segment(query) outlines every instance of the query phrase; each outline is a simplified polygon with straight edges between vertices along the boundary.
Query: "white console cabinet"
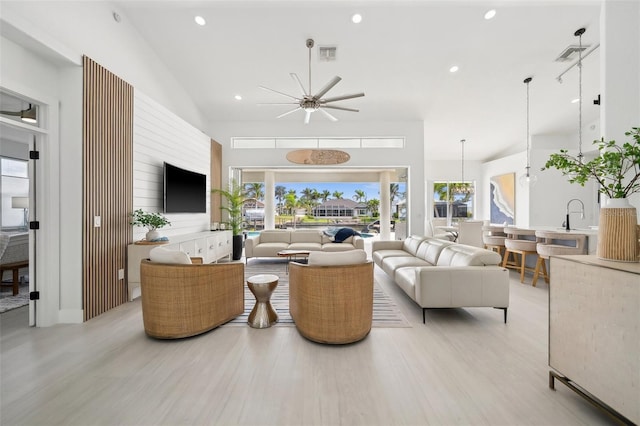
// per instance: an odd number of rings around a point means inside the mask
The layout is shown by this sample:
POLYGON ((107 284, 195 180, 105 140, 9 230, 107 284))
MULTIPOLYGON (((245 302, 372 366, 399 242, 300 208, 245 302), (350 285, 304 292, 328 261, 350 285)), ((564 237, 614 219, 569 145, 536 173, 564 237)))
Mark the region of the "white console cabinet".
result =
POLYGON ((203 263, 213 263, 225 257, 230 257, 232 253, 232 235, 231 231, 221 231, 209 232, 205 232, 176 236, 172 236, 167 244, 129 244, 127 252, 127 274, 128 296, 130 301, 140 296, 140 264, 141 260, 149 257, 150 250, 156 247, 161 246, 170 250, 179 250, 185 252, 191 257, 199 257, 203 258, 203 263))

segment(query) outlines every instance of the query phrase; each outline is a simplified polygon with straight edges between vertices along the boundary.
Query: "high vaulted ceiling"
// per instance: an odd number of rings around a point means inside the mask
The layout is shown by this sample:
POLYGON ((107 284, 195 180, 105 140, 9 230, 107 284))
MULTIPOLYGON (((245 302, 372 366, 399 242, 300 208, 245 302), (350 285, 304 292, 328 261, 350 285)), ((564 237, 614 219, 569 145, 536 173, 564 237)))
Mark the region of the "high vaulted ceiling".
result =
MULTIPOLYGON (((466 139, 465 159, 486 160, 526 149, 526 86, 522 81, 530 75, 531 134, 578 135, 578 104, 570 102, 578 97, 578 67, 566 72, 561 85, 556 78, 576 61, 559 62, 555 60, 567 46, 579 43, 573 32, 584 26, 583 44, 591 49, 599 44, 600 0, 528 0, 492 1, 378 0, 358 1, 259 0, 157 1, 112 1, 112 5, 122 20, 132 24, 191 97, 214 128, 216 122, 264 122, 299 128, 305 116, 301 111, 276 119, 292 106, 258 106, 257 103, 286 102, 288 98, 260 89, 260 85, 297 96, 300 89, 288 74, 296 72, 306 87, 308 83, 308 51, 304 41, 313 37, 311 92, 315 92, 336 75, 343 78, 326 96, 364 92, 367 96, 335 103, 361 112, 330 110, 340 121, 334 124, 318 111, 311 116, 310 128, 323 126, 362 123, 363 136, 391 136, 366 134, 366 122, 423 122, 428 159, 460 159, 460 139, 466 139), (319 60, 317 46, 336 46, 337 58, 333 63, 319 60), (196 14, 206 18, 207 24, 201 27, 193 21, 196 14), (361 24, 350 22, 354 12, 363 15, 361 24), (486 21, 483 14, 495 8, 496 17, 486 21), (453 65, 460 67, 456 74, 448 71, 453 65)), ((600 49, 596 49, 583 62, 583 124, 597 122, 600 108, 592 104, 599 91, 600 49)))
MULTIPOLYGON (((312 37, 316 43, 312 57, 312 87, 317 90, 337 74, 344 79, 325 96, 332 96, 363 91, 366 97, 343 101, 340 105, 360 109, 359 113, 330 110, 341 121, 425 121, 425 143, 431 158, 454 159, 460 156, 460 139, 466 138, 466 156, 470 159, 487 159, 506 153, 523 151, 526 143, 526 77, 532 76, 530 121, 532 134, 578 134, 578 104, 570 102, 578 96, 578 67, 565 74, 562 85, 556 79, 572 62, 554 61, 566 47, 579 43, 574 31, 584 26, 583 44, 593 47, 599 43, 600 1, 541 1, 537 0, 489 1, 304 1, 191 1, 187 2, 129 1, 116 3, 124 19, 129 19, 179 80, 207 117, 213 121, 278 121, 284 126, 291 122, 302 122, 304 114, 300 111, 276 120, 277 115, 290 110, 290 106, 256 106, 264 102, 287 102, 286 98, 257 88, 262 85, 296 96, 300 90, 288 74, 296 72, 306 86, 308 77, 308 53, 304 40, 312 37), (333 62, 319 61, 317 46, 337 46, 337 59, 333 62), (196 14, 204 17, 208 24, 199 27, 194 21, 196 14), (495 18, 485 21, 484 14, 490 9, 497 9, 495 18), (362 23, 354 24, 350 18, 355 12, 362 15, 362 23), (448 72, 452 65, 460 66, 457 73, 448 72), (241 102, 233 98, 235 94, 243 96, 241 102)), ((599 48, 583 61, 583 123, 598 120, 599 110, 593 103, 599 92, 599 48)), ((329 120, 316 111, 309 126, 329 120)))

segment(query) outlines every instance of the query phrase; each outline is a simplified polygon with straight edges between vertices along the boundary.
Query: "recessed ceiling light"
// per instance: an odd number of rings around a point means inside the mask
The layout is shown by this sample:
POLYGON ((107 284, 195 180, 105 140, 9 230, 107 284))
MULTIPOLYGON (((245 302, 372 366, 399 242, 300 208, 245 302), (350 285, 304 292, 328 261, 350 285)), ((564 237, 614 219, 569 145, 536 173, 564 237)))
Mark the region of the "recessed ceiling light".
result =
POLYGON ((239 101, 240 100, 242 100, 242 96, 240 95, 235 95, 234 98, 239 101))
POLYGON ((571 103, 577 103, 581 100, 578 98, 571 100, 571 103))
POLYGON ((362 16, 359 14, 357 13, 352 16, 352 22, 358 24, 356 23, 360 23, 362 20, 362 16))
POLYGON ((449 72, 454 73, 458 71, 459 69, 460 68, 456 65, 452 66, 449 70, 449 72))
POLYGON ((196 16, 194 19, 197 24, 201 26, 207 25, 206 24, 206 20, 201 16, 196 16))
POLYGON ((496 10, 495 9, 491 9, 485 13, 484 18, 485 20, 489 20, 494 18, 496 14, 496 10))

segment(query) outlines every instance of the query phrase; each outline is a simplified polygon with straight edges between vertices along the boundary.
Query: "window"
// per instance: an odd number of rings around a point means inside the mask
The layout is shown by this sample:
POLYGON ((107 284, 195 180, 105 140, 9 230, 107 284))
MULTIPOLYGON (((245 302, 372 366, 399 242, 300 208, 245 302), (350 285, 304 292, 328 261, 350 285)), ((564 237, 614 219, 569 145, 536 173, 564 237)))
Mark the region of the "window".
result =
POLYGON ((445 181, 436 181, 433 186, 434 198, 434 204, 433 217, 441 217, 446 218, 450 217, 454 221, 462 219, 473 219, 474 211, 475 194, 473 182, 445 181))
POLYGON ((28 197, 29 193, 28 162, 23 160, 17 160, 4 157, 0 159, 0 185, 1 195, 1 226, 3 229, 10 228, 19 228, 25 226, 25 209, 12 207, 12 197, 28 197))

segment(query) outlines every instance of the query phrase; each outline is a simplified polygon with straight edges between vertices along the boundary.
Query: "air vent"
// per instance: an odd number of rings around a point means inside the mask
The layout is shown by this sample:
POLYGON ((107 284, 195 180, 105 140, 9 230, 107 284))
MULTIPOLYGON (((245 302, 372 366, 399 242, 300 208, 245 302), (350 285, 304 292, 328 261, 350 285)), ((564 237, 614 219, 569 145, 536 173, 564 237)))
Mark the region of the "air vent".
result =
POLYGON ((580 50, 585 51, 591 45, 584 45, 581 47, 578 45, 570 45, 561 52, 561 54, 554 60, 557 62, 564 62, 571 61, 578 58, 578 53, 580 50))
POLYGON ((320 61, 335 61, 336 59, 336 55, 337 47, 335 46, 319 46, 318 50, 319 58, 320 61))

